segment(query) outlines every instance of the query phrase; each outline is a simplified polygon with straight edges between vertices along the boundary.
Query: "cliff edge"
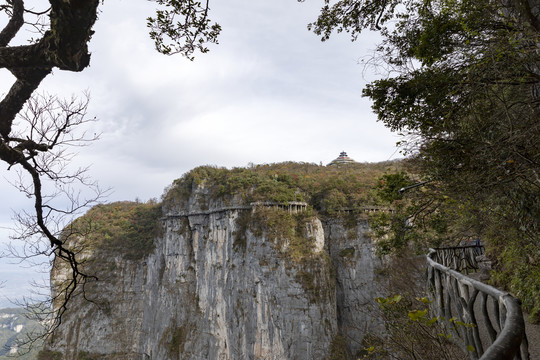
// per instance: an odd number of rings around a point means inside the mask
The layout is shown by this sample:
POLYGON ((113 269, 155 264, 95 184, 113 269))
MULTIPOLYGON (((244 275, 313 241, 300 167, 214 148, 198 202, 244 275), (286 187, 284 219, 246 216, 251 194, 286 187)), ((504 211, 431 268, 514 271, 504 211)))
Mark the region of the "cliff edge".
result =
MULTIPOLYGON (((65 238, 79 253, 87 272, 95 274, 99 280, 86 285, 84 293, 72 299, 59 327, 49 339, 43 353, 61 359, 324 359, 352 357, 362 350, 363 335, 380 325, 369 310, 377 290, 375 274, 378 263, 369 234, 368 220, 360 207, 354 208, 359 197, 369 197, 369 191, 346 192, 345 187, 369 189, 373 184, 376 171, 364 180, 351 178, 341 185, 344 169, 330 170, 314 165, 302 165, 304 175, 296 177, 273 168, 238 169, 198 168, 176 181, 165 194, 162 203, 116 203, 95 207, 68 227, 65 238), (327 185, 322 178, 331 179, 327 185)), ((60 264, 55 264, 51 276, 54 291, 60 286, 68 270, 60 264)))

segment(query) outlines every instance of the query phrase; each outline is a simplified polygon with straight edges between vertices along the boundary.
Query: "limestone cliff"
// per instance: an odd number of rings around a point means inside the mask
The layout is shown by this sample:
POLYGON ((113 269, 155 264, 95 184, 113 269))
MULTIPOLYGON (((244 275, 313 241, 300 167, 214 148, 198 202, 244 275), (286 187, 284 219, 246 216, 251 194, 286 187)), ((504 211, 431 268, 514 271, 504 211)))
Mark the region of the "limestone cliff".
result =
MULTIPOLYGON (((323 359, 340 354, 355 354, 362 349, 362 337, 377 324, 370 310, 372 300, 376 295, 375 269, 378 265, 365 216, 318 216, 311 206, 288 208, 287 202, 255 203, 246 200, 258 200, 237 192, 216 196, 216 187, 204 181, 173 186, 160 206, 154 205, 119 203, 102 206, 102 210, 88 213, 85 224, 93 224, 94 242, 81 235, 69 240, 81 246, 86 268, 97 275, 100 280, 86 286, 86 301, 80 295, 71 302, 60 326, 48 341, 48 354, 62 355, 62 359, 171 359, 323 359), (129 236, 102 229, 100 221, 128 227, 132 231, 129 236), (134 226, 148 222, 147 212, 157 225, 152 232, 134 226), (145 239, 138 237, 145 232, 153 235, 145 239)), ((52 274, 52 283, 57 285, 65 274, 63 266, 56 266, 52 274)))

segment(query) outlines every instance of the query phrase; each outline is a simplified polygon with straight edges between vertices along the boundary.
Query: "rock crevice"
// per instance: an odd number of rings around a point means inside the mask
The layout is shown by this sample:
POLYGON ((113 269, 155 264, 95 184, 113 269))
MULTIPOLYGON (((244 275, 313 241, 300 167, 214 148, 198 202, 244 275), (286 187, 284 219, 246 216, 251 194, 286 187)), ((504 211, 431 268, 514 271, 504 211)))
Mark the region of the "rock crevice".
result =
MULTIPOLYGON (((101 359, 118 359, 114 354, 139 354, 128 359, 323 359, 329 356, 332 341, 339 334, 347 339, 350 354, 362 350, 362 337, 377 325, 368 304, 376 295, 375 269, 378 265, 368 233, 367 220, 358 219, 354 225, 345 226, 340 218, 322 220, 314 216, 302 216, 279 209, 268 209, 263 215, 230 206, 225 212, 211 210, 223 208, 222 204, 206 200, 202 210, 200 198, 205 198, 204 188, 198 188, 183 209, 164 206, 163 213, 189 213, 193 215, 160 217, 162 231, 154 240, 154 249, 141 259, 124 259, 121 253, 104 254, 97 250, 87 256, 100 257, 99 268, 91 268, 100 274, 100 280, 88 290, 94 302, 75 299, 57 331, 47 344, 49 350, 62 352, 64 359, 77 359, 81 353, 94 354, 101 359)), ((52 273, 53 281, 61 276, 61 270, 52 273)))

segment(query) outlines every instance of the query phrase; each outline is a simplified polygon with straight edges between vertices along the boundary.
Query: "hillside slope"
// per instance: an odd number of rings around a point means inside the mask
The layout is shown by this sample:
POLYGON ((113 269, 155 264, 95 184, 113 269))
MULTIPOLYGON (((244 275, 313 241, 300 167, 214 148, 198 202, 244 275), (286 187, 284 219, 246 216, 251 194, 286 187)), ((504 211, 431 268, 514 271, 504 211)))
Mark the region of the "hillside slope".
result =
POLYGON ((27 360, 32 360, 36 359, 39 348, 39 343, 32 347, 32 351, 28 352, 26 350, 19 348, 18 343, 27 339, 27 335, 39 330, 40 326, 38 322, 31 320, 24 316, 25 310, 21 308, 6 308, 4 309, 0 309, 0 359, 13 359, 13 355, 19 355, 16 359, 27 360))

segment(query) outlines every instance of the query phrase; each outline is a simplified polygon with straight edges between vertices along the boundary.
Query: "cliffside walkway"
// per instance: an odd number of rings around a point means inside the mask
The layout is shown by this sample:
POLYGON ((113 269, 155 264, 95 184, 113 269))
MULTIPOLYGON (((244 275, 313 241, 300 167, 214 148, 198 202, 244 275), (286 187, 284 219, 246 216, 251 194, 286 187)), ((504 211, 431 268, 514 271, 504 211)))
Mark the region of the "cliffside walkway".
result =
POLYGON ((287 211, 290 213, 296 213, 301 212, 307 210, 308 205, 304 202, 294 202, 280 203, 265 201, 267 202, 254 202, 247 205, 239 205, 202 210, 185 212, 173 213, 169 213, 164 216, 164 219, 171 218, 177 218, 193 216, 207 215, 232 211, 249 210, 254 211, 261 208, 268 208, 279 209, 287 211))
POLYGON ((519 300, 509 294, 463 274, 475 272, 481 269, 484 250, 483 246, 461 246, 463 247, 441 248, 431 249, 427 256, 428 268, 428 292, 433 301, 432 306, 436 315, 443 319, 445 326, 452 334, 456 341, 468 355, 470 359, 491 360, 529 360, 528 346, 525 330, 525 325, 519 300))
MULTIPOLYGON (((187 212, 171 213, 166 214, 162 219, 173 218, 177 218, 193 216, 206 215, 231 211, 248 210, 255 211, 258 209, 265 208, 280 209, 294 214, 308 210, 308 204, 305 202, 298 202, 294 201, 282 203, 268 201, 253 202, 248 205, 239 205, 216 208, 205 210, 191 211, 187 212)), ((357 213, 362 212, 366 213, 383 212, 394 212, 392 208, 376 206, 372 206, 366 206, 354 209, 352 208, 342 208, 337 210, 338 213, 357 213)))

